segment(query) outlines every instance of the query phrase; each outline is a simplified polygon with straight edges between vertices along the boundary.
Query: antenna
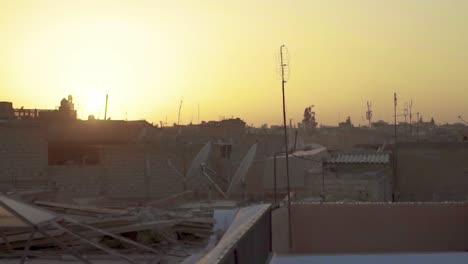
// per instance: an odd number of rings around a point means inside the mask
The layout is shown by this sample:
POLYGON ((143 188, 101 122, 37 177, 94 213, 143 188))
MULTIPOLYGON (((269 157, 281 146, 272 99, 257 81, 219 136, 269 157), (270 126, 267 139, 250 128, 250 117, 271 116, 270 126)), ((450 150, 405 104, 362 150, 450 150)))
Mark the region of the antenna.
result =
POLYGON ((393 186, 392 202, 393 201, 394 203, 397 199, 398 186, 397 167, 397 153, 398 149, 397 138, 397 113, 396 115, 397 107, 397 94, 395 91, 394 96, 394 151, 393 168, 393 172, 395 179, 393 186))
POLYGON ((468 122, 464 120, 462 116, 460 115, 459 114, 458 119, 461 121, 466 125, 468 125, 468 122))
POLYGON ((405 136, 407 139, 407 124, 408 108, 408 103, 404 103, 404 115, 403 113, 405 122, 404 127, 405 136))
POLYGON ((237 170, 232 178, 232 179, 227 190, 227 194, 228 196, 232 193, 233 189, 239 185, 240 182, 242 184, 241 185, 245 187, 245 179, 250 167, 251 167, 253 161, 255 157, 257 148, 257 143, 253 144, 247 153, 244 157, 237 170))
POLYGON ((108 94, 106 94, 105 108, 104 119, 105 120, 107 120, 107 115, 108 101, 108 94))
POLYGON ((197 106, 198 114, 197 120, 197 123, 200 124, 200 104, 198 102, 197 106))
POLYGON ((372 107, 372 102, 368 101, 367 100, 367 105, 366 120, 368 120, 369 124, 369 128, 372 127, 372 114, 373 116, 372 107))
POLYGON ((180 123, 180 118, 181 110, 183 102, 183 96, 180 101, 178 115, 178 120, 177 124, 179 127, 180 123))
POLYGON ((417 125, 416 129, 417 137, 417 141, 419 144, 419 133, 420 117, 419 118, 420 113, 419 112, 415 113, 417 114, 417 125))
POLYGON ((408 104, 409 110, 409 118, 410 132, 410 136, 412 136, 412 110, 413 102, 411 98, 409 105, 408 104))
POLYGON ((283 114, 284 141, 285 145, 284 144, 285 152, 286 167, 287 187, 288 209, 288 214, 289 246, 291 252, 293 248, 292 234, 291 211, 290 183, 289 173, 288 142, 286 115, 285 90, 285 85, 289 78, 289 58, 286 46, 282 45, 280 48, 280 58, 281 76, 282 92, 283 114))

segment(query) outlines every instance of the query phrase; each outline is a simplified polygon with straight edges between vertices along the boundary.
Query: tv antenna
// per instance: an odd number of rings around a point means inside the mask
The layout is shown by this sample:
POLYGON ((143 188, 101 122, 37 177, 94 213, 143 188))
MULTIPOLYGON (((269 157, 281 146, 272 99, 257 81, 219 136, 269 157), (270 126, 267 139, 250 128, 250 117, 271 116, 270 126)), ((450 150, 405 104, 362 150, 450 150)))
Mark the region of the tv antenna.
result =
POLYGON ((105 107, 104 120, 107 120, 107 116, 108 102, 108 94, 106 94, 105 107))
POLYGON ((462 116, 460 115, 459 114, 458 119, 461 121, 466 125, 468 125, 468 122, 464 120, 462 116))
POLYGON ((180 117, 183 101, 183 96, 180 101, 178 113, 178 119, 177 124, 179 127, 180 123, 180 117))
POLYGON ((288 219, 289 241, 289 247, 292 252, 292 248, 293 249, 291 217, 291 205, 290 188, 289 167, 289 163, 288 150, 289 152, 288 143, 288 139, 286 118, 286 114, 285 91, 285 85, 289 78, 290 73, 289 62, 289 55, 287 49, 285 45, 281 45, 279 50, 280 54, 280 62, 281 76, 282 92, 283 114, 284 143, 285 154, 286 166, 287 190, 288 208, 288 219))
POLYGON ((368 101, 367 100, 367 105, 366 120, 368 120, 369 124, 369 128, 373 127, 372 126, 372 114, 373 116, 372 107, 372 102, 368 101))
POLYGON ((404 103, 404 115, 403 113, 405 122, 404 126, 405 136, 406 138, 407 136, 407 124, 408 108, 408 103, 404 103))
POLYGON ((412 110, 413 102, 411 98, 409 105, 408 104, 409 112, 409 120, 410 132, 410 136, 412 136, 412 110))

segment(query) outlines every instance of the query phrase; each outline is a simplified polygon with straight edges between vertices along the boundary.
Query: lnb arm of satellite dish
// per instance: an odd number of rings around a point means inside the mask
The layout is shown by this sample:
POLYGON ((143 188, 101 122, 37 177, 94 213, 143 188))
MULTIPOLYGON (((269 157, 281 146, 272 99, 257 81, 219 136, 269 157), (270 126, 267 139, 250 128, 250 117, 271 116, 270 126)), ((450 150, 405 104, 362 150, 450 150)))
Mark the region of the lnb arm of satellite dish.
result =
POLYGON ((183 179, 185 178, 183 174, 175 168, 175 166, 173 165, 171 160, 169 158, 167 161, 169 167, 174 170, 174 171, 177 175, 183 179))
POLYGON ((226 199, 228 198, 227 194, 216 184, 212 178, 208 175, 204 169, 203 165, 202 167, 202 172, 205 177, 212 186, 226 199))

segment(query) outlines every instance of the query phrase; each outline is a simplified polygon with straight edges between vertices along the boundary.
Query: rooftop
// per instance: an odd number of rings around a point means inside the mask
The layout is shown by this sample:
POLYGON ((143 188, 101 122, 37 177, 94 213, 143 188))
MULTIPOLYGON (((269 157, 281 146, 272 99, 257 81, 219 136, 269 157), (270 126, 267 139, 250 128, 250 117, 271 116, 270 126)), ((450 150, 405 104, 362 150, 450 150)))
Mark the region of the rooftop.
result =
POLYGON ((390 162, 390 154, 387 152, 366 152, 362 153, 341 153, 333 154, 327 161, 327 163, 338 164, 386 164, 390 162))

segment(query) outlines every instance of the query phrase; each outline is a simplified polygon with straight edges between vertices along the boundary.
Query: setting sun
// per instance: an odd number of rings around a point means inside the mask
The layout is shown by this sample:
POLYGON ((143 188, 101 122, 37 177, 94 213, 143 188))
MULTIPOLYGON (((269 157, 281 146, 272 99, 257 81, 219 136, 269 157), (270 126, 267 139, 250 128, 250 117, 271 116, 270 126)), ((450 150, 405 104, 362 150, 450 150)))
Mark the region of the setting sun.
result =
POLYGON ((278 48, 282 43, 288 46, 291 58, 291 77, 288 83, 288 112, 294 121, 301 121, 304 107, 314 103, 319 124, 336 124, 349 114, 355 122, 362 123, 366 100, 373 100, 376 119, 391 119, 392 93, 397 91, 405 101, 413 99, 418 110, 443 122, 455 122, 458 115, 468 111, 464 98, 468 97, 468 80, 464 70, 467 66, 466 49, 460 48, 468 46, 468 36, 456 30, 466 28, 466 1, 451 1, 451 6, 443 1, 431 1, 431 5, 417 5, 403 1, 392 1, 384 6, 373 1, 359 0, 354 3, 339 1, 298 1, 290 5, 275 1, 235 1, 229 2, 207 1, 203 3, 188 0, 171 2, 153 1, 72 1, 18 1, 3 2, 0 14, 1 49, 0 84, 3 100, 13 100, 20 106, 48 108, 57 105, 57 99, 72 93, 78 106, 80 118, 86 119, 89 114, 97 115, 102 106, 105 94, 110 94, 109 115, 114 119, 145 119, 157 123, 167 117, 170 123, 176 122, 180 98, 185 98, 181 116, 182 123, 189 122, 200 105, 202 120, 217 119, 221 116, 239 115, 250 124, 280 123, 280 86, 276 73, 278 48), (432 110, 434 100, 450 100, 452 104, 440 112, 432 110))

